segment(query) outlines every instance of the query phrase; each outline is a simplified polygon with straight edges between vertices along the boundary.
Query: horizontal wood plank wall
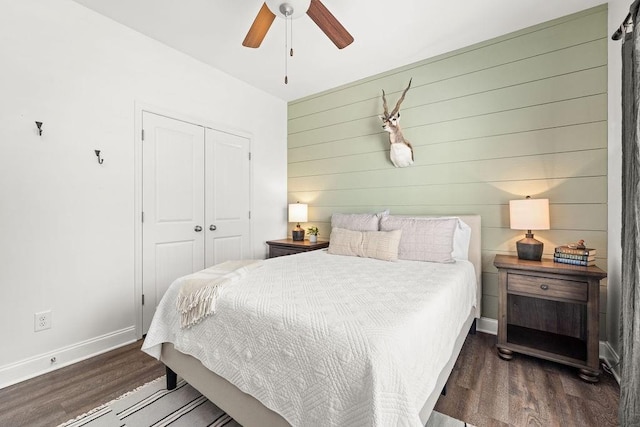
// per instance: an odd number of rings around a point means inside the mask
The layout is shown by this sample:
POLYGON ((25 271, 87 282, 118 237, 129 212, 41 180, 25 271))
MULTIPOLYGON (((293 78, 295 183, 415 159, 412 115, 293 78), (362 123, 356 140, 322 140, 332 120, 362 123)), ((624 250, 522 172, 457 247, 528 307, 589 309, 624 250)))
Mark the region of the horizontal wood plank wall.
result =
MULTIPOLYGON (((606 269, 607 244, 607 9, 604 5, 436 57, 289 103, 288 112, 288 200, 309 203, 309 225, 318 225, 321 238, 330 235, 330 217, 333 212, 374 212, 389 208, 392 214, 476 213, 482 215, 483 283, 483 317, 497 318, 497 272, 492 263, 496 253, 515 254, 515 243, 525 232, 509 229, 508 200, 529 196, 550 199, 551 230, 534 232, 545 245, 545 256, 552 256, 554 246, 583 239, 598 250, 597 265, 606 269), (395 168, 389 160, 388 134, 382 131, 378 114, 382 113, 381 90, 385 89, 391 109, 411 77, 413 82, 401 108, 403 134, 414 146, 415 164, 406 168, 395 168)), ((606 280, 602 288, 601 331, 605 331, 606 280)))

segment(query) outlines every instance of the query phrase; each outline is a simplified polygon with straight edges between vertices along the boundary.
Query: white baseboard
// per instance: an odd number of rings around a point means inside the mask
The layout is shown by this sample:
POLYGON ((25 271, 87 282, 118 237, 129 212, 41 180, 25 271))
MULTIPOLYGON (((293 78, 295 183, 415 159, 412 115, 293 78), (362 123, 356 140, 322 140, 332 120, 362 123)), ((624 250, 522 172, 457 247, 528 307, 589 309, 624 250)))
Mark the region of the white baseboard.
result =
POLYGON ((136 341, 135 326, 130 327, 61 348, 0 367, 0 389, 31 378, 41 375, 86 359, 136 341))
POLYGON ((600 341, 599 351, 600 359, 604 359, 616 381, 620 384, 620 378, 619 365, 620 357, 616 352, 611 346, 608 341, 600 341))
POLYGON ((478 331, 494 335, 497 335, 498 323, 497 319, 482 317, 478 319, 476 327, 477 331, 478 331))
MULTIPOLYGON (((610 345, 608 341, 599 341, 599 357, 604 360, 611 369, 613 375, 617 382, 620 383, 620 377, 617 369, 618 367, 619 357, 612 347, 610 345)), ((476 327, 478 331, 494 335, 497 335, 498 323, 496 319, 482 317, 478 319, 476 327)))

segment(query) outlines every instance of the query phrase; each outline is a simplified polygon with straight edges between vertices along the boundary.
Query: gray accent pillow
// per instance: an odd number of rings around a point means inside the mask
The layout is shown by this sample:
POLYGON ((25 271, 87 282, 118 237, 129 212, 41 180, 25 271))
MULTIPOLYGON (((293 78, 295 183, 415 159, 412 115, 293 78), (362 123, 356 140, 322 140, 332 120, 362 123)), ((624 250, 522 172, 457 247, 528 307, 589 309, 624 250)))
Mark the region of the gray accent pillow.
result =
POLYGON ((398 255, 398 259, 450 263, 455 262, 452 254, 454 246, 454 235, 458 222, 458 218, 425 218, 390 216, 381 218, 380 225, 382 231, 402 230, 398 255))

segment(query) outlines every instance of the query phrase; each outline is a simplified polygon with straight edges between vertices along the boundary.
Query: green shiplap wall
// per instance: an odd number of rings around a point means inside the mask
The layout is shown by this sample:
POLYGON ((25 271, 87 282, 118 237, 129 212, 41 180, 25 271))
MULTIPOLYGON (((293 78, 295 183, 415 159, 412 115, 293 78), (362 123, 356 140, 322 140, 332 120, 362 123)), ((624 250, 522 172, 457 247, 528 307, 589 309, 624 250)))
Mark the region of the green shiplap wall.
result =
MULTIPOLYGON (((607 9, 604 5, 390 71, 288 104, 288 200, 309 203, 309 224, 318 225, 321 237, 328 237, 332 212, 375 212, 389 207, 392 214, 452 214, 474 213, 482 215, 483 285, 483 317, 497 318, 497 272, 492 263, 497 253, 515 254, 515 243, 525 232, 509 229, 508 201, 528 196, 550 199, 551 230, 534 232, 537 238, 545 243, 545 256, 551 256, 554 246, 583 239, 598 250, 597 265, 606 269, 607 245, 607 9), (382 131, 378 114, 382 113, 381 89, 385 89, 390 110, 411 77, 413 82, 401 108, 401 124, 405 136, 414 146, 415 164, 407 168, 395 168, 389 160, 388 135, 382 131)), ((601 313, 606 308, 606 283, 602 284, 601 313)))

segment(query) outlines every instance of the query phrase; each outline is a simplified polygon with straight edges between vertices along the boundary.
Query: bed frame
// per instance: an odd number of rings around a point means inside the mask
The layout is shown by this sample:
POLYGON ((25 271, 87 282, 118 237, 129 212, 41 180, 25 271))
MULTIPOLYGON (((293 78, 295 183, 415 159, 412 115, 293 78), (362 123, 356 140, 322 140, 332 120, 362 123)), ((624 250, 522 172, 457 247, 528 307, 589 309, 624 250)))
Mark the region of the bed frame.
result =
MULTIPOLYGON (((175 388, 178 375, 233 418, 244 427, 285 427, 290 425, 283 417, 265 406, 255 398, 241 391, 225 379, 209 370, 193 357, 177 351, 171 343, 163 343, 160 360, 165 364, 167 371, 167 389, 175 388)), ((469 259, 475 267, 477 283, 477 304, 470 312, 461 331, 456 340, 453 352, 447 363, 439 375, 433 392, 425 402, 420 412, 421 423, 426 423, 441 393, 440 389, 444 392, 447 380, 457 359, 468 333, 475 334, 476 319, 480 317, 482 289, 481 280, 481 220, 479 215, 454 215, 459 217, 472 228, 469 252, 469 259)))

